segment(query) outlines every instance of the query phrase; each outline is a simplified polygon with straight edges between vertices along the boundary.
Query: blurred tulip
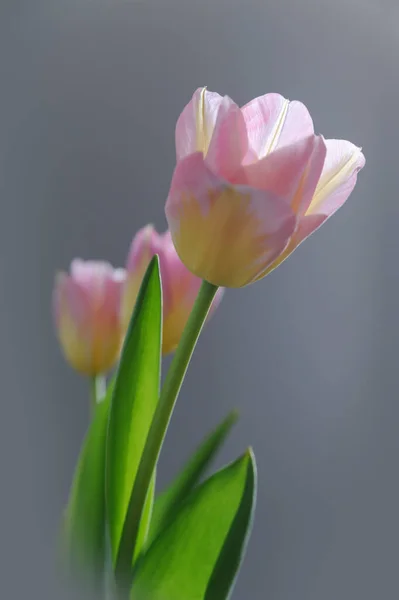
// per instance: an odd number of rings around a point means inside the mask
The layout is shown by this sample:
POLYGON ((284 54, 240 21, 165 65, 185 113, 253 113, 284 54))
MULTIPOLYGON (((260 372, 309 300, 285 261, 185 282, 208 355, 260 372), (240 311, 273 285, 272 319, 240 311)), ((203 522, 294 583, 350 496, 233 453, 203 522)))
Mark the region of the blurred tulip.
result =
POLYGON ((311 117, 305 106, 297 101, 290 102, 278 94, 269 94, 255 99, 241 109, 227 96, 223 97, 199 88, 179 117, 176 128, 177 163, 166 205, 166 215, 177 253, 193 274, 214 284, 229 287, 241 287, 260 279, 276 267, 306 238, 343 204, 355 186, 358 171, 364 166, 365 160, 361 150, 349 142, 341 140, 327 140, 315 134, 311 117))
MULTIPOLYGON (((121 317, 123 330, 127 330, 143 277, 151 259, 156 253, 159 257, 163 296, 163 334, 162 351, 164 355, 173 351, 177 346, 201 285, 201 280, 195 276, 183 265, 176 252, 169 231, 159 235, 152 225, 148 225, 140 230, 135 236, 132 242, 126 266, 127 277, 122 297, 121 317)), ((224 290, 220 290, 216 296, 211 309, 212 313, 220 301, 224 290)))
POLYGON ((59 340, 63 351, 66 358, 73 368, 85 375, 92 376, 99 375, 111 369, 118 357, 122 340, 119 315, 122 284, 125 278, 125 271, 121 269, 114 269, 110 264, 102 262, 75 260, 71 263, 70 274, 58 273, 53 293, 53 304, 55 321, 59 340))

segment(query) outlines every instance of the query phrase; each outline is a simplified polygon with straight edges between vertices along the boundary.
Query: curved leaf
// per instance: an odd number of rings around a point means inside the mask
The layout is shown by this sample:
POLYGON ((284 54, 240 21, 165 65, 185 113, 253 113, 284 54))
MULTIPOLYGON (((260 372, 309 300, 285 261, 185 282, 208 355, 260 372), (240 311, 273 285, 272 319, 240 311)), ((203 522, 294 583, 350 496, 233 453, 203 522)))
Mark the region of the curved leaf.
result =
POLYGON ((181 504, 192 490, 199 482, 205 471, 224 442, 238 418, 238 413, 233 410, 201 444, 189 460, 180 473, 168 488, 156 498, 155 502, 150 531, 147 542, 149 546, 173 517, 179 509, 181 504))
POLYGON ((112 383, 108 387, 106 396, 102 402, 96 406, 96 410, 86 435, 78 461, 72 485, 64 522, 64 539, 67 558, 69 565, 73 568, 85 568, 97 572, 103 570, 105 557, 104 539, 105 527, 105 459, 106 437, 110 400, 112 393, 112 383))
POLYGON ((247 451, 243 456, 214 475, 192 492, 173 521, 158 537, 138 564, 131 592, 131 600, 224 600, 228 597, 234 583, 252 523, 252 517, 255 503, 256 479, 255 459, 251 451, 247 451))
MULTIPOLYGON (((144 277, 126 337, 118 369, 111 403, 107 442, 106 469, 106 496, 109 528, 113 563, 117 560, 122 534, 126 535, 124 528, 126 513, 142 453, 159 396, 162 319, 162 297, 158 257, 154 256, 144 277)), ((134 557, 130 556, 129 560, 131 565, 134 557)), ((149 515, 152 507, 148 507, 149 515)), ((143 543, 144 537, 140 534, 143 543)))

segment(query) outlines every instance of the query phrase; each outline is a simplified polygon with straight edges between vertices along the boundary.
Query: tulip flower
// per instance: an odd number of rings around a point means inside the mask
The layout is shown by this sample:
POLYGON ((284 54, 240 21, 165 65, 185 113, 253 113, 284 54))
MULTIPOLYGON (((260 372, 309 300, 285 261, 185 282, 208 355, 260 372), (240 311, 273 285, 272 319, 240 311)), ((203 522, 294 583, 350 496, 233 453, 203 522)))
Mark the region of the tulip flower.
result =
POLYGON ((85 375, 94 376, 104 373, 111 369, 119 356, 122 338, 119 315, 122 284, 125 277, 124 269, 115 269, 109 264, 104 262, 84 261, 77 259, 71 263, 70 273, 58 273, 53 293, 53 305, 55 321, 60 344, 67 360, 73 368, 85 375))
MULTIPOLYGON (((202 281, 195 276, 186 268, 177 255, 169 231, 159 235, 152 225, 148 225, 140 230, 133 239, 126 264, 127 277, 122 296, 121 318, 123 330, 126 331, 130 320, 143 277, 151 259, 156 253, 159 257, 163 296, 163 327, 162 350, 163 354, 168 354, 176 348, 195 301, 202 281)), ((215 309, 221 299, 223 291, 220 290, 213 303, 211 311, 215 309)))
POLYGON ((262 278, 277 266, 305 239, 332 215, 346 200, 355 186, 358 171, 365 165, 365 159, 360 148, 345 140, 327 140, 314 133, 312 120, 306 107, 298 101, 291 102, 277 94, 267 94, 240 108, 227 96, 222 97, 203 88, 196 91, 178 119, 176 130, 177 161, 166 206, 166 216, 177 253, 188 269, 197 276, 215 285, 242 287, 262 278))

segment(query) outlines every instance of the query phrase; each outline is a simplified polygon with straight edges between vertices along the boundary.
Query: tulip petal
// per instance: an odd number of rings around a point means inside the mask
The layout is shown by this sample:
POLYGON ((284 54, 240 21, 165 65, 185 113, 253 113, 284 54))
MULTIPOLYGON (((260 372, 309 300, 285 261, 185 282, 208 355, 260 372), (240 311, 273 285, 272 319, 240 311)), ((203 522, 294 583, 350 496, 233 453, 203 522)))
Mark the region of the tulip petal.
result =
POLYGON ((258 275, 254 281, 258 281, 273 271, 285 261, 300 244, 323 224, 326 219, 325 215, 308 215, 310 216, 305 216, 300 219, 298 226, 289 243, 284 251, 277 259, 274 263, 267 267, 265 271, 258 275))
POLYGON ((160 245, 158 241, 158 235, 153 226, 150 224, 138 230, 132 241, 126 263, 126 270, 129 272, 140 272, 141 278, 143 277, 151 259, 154 254, 159 254, 159 249, 160 245))
MULTIPOLYGON (((110 263, 98 261, 83 261, 79 259, 74 259, 71 264, 69 283, 65 288, 70 295, 71 306, 75 306, 79 299, 81 305, 83 298, 82 294, 85 296, 87 305, 85 310, 87 314, 83 315, 83 320, 87 323, 90 319, 97 324, 105 324, 116 319, 117 313, 116 308, 120 301, 121 289, 125 279, 125 269, 114 269, 110 263)), ((75 317, 78 322, 79 318, 77 313, 75 317)))
POLYGON ((300 244, 319 228, 326 220, 326 215, 313 214, 311 215, 306 215, 301 218, 299 222, 298 227, 291 241, 292 245, 292 249, 289 251, 291 252, 300 244))
POLYGON ((355 186, 358 172, 365 164, 365 158, 360 149, 348 141, 340 140, 325 140, 325 145, 327 152, 323 170, 313 198, 305 214, 300 218, 298 226, 287 247, 275 262, 259 278, 271 272, 277 267, 306 239, 324 223, 346 200, 355 186))
POLYGON ((170 294, 169 289, 170 285, 165 258, 164 243, 163 236, 159 234, 151 224, 140 229, 133 238, 126 263, 127 276, 122 296, 121 309, 121 319, 123 331, 127 330, 144 275, 151 260, 154 255, 158 255, 159 259, 163 293, 163 309, 167 309, 170 294))
POLYGON ((327 153, 323 170, 313 198, 305 214, 322 214, 330 217, 336 210, 342 206, 352 191, 356 183, 357 178, 357 174, 363 167, 365 163, 365 158, 360 149, 350 142, 343 140, 326 140, 327 153))
POLYGON ((233 180, 234 183, 243 183, 259 189, 267 190, 284 199, 289 203, 296 214, 302 214, 311 201, 324 164, 326 152, 325 144, 322 137, 313 135, 281 148, 257 162, 246 166, 238 172, 233 180))
POLYGON ((177 253, 188 269, 199 277, 219 286, 228 287, 240 287, 249 283, 281 254, 287 245, 296 225, 296 217, 287 203, 273 194, 242 185, 234 186, 219 178, 207 167, 201 153, 195 153, 178 163, 173 176, 170 193, 166 205, 166 215, 177 253))
POLYGON ((231 178, 240 166, 248 150, 248 141, 245 122, 241 110, 229 97, 225 96, 220 104, 212 135, 206 155, 206 163, 213 171, 221 177, 227 179, 231 178))
POLYGON ((216 93, 207 91, 207 88, 198 88, 190 101, 183 110, 177 121, 175 135, 177 160, 180 160, 186 156, 194 152, 199 151, 206 153, 210 142, 220 106, 223 101, 223 97, 216 93))
POLYGON ((107 280, 113 277, 114 269, 110 263, 99 261, 84 261, 80 259, 74 259, 71 264, 70 271, 72 279, 77 282, 85 289, 86 289, 92 293, 93 287, 100 294, 103 286, 107 280))
POLYGON ((278 148, 291 144, 314 133, 313 122, 307 109, 301 102, 295 101, 291 102, 279 94, 271 93, 254 99, 241 109, 245 120, 249 142, 250 152, 248 162, 253 154, 259 159, 266 156, 278 148))
POLYGON ((164 253, 165 261, 165 269, 170 283, 174 283, 169 288, 169 293, 165 307, 168 314, 184 300, 190 307, 190 311, 198 292, 202 281, 194 276, 181 261, 176 252, 170 232, 169 231, 164 234, 166 236, 164 253))
POLYGON ((90 316, 90 302, 89 297, 84 288, 81 284, 76 282, 73 277, 64 273, 59 273, 56 278, 55 294, 57 310, 57 322, 67 311, 78 327, 80 327, 85 324, 90 316))
POLYGON ((316 136, 314 140, 313 151, 303 175, 299 187, 295 196, 292 201, 291 206, 298 216, 303 216, 311 202, 318 184, 325 162, 327 151, 326 144, 323 136, 316 136))
POLYGON ((80 285, 76 284, 70 276, 64 273, 61 273, 57 275, 53 298, 54 314, 59 338, 61 346, 68 361, 79 371, 85 371, 87 365, 91 363, 90 351, 92 347, 92 329, 90 325, 91 320, 90 309, 90 302, 88 296, 80 285))
POLYGON ((206 88, 199 88, 194 94, 191 100, 178 119, 176 127, 176 147, 177 161, 195 152, 202 152, 212 170, 221 176, 227 178, 238 168, 247 152, 248 145, 245 122, 240 108, 227 96, 223 97, 216 93, 207 91, 206 88))

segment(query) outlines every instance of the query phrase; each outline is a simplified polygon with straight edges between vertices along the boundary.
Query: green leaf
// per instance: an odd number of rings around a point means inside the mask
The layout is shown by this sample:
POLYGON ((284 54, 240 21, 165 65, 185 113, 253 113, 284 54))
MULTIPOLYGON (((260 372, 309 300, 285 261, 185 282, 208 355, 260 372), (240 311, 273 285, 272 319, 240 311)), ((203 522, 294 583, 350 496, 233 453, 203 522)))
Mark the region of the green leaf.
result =
POLYGON ((154 540, 178 511, 182 502, 192 490, 197 485, 227 437, 238 418, 238 413, 233 410, 202 443, 186 464, 181 472, 168 488, 156 498, 155 502, 150 531, 147 542, 148 546, 154 540))
POLYGON ((78 461, 71 489, 69 501, 64 520, 64 544, 67 561, 72 569, 78 568, 98 572, 103 570, 105 555, 104 541, 105 525, 105 459, 106 437, 110 400, 112 393, 112 384, 109 384, 104 400, 96 406, 96 410, 86 435, 78 461))
MULTIPOLYGON (((129 531, 125 531, 125 518, 140 461, 159 395, 162 323, 162 297, 158 258, 156 255, 151 261, 143 280, 126 337, 116 376, 114 391, 111 403, 107 441, 106 470, 106 497, 109 529, 113 563, 117 562, 121 538, 129 539, 129 531)), ((128 562, 132 565, 134 544, 128 562)), ((146 513, 151 514, 151 505, 140 516, 146 513)), ((145 535, 139 534, 141 541, 145 542, 145 535)), ((143 523, 144 529, 148 529, 148 523, 143 523)), ((147 499, 152 496, 146 492, 147 499)))
POLYGON ((147 494, 147 495, 142 512, 138 534, 137 542, 135 546, 134 553, 133 564, 138 558, 142 550, 147 543, 150 527, 151 522, 153 515, 155 491, 156 473, 154 472, 147 494))
POLYGON ((123 534, 120 544, 120 550, 115 563, 115 577, 118 594, 124 596, 131 586, 131 570, 129 560, 132 548, 135 548, 142 511, 152 477, 156 468, 162 446, 180 389, 199 335, 205 321, 218 288, 213 284, 203 281, 193 308, 185 327, 178 346, 163 385, 162 390, 147 438, 137 473, 127 512, 123 534))
POLYGON ((256 469, 254 457, 250 449, 240 458, 214 475, 191 493, 175 518, 160 535, 138 563, 131 594, 131 600, 223 600, 228 598, 234 584, 250 531, 255 504, 256 486, 256 469))

